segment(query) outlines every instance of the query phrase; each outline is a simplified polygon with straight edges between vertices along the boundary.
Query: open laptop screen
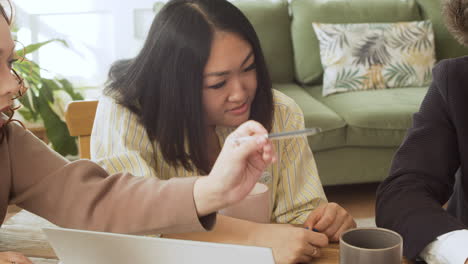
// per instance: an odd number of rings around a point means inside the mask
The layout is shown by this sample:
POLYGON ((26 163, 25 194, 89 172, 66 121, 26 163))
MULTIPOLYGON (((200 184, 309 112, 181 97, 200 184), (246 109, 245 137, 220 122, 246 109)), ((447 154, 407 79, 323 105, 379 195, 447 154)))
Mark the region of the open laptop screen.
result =
POLYGON ((274 264, 274 260, 271 248, 214 243, 201 242, 149 237, 127 235, 67 229, 59 228, 44 228, 43 230, 59 258, 63 264, 118 264, 141 263, 162 263, 167 264, 172 263, 183 264, 187 263, 194 264, 230 264, 249 263, 274 264))

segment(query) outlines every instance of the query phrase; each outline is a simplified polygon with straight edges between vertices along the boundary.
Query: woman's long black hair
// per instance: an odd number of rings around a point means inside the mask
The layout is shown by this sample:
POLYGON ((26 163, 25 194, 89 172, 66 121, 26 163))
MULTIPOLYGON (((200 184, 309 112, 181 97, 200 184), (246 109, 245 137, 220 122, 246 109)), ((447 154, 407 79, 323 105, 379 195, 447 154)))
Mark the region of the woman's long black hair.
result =
POLYGON ((188 170, 206 173, 210 171, 206 146, 206 127, 202 103, 202 96, 204 69, 210 55, 211 45, 215 31, 223 31, 237 34, 252 46, 255 59, 258 85, 251 109, 250 119, 258 121, 270 130, 272 125, 273 113, 273 98, 270 78, 257 35, 252 25, 240 10, 226 0, 171 0, 163 7, 154 19, 144 46, 138 55, 133 59, 116 62, 111 68, 105 94, 114 98, 119 103, 138 115, 151 140, 157 141, 166 162, 173 166, 181 165, 188 170))

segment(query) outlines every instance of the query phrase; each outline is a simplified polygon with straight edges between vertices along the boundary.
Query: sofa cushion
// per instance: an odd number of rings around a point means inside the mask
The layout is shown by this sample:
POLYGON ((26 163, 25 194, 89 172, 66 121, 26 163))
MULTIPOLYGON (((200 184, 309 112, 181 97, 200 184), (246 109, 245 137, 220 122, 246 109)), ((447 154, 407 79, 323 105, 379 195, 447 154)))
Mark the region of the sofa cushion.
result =
POLYGON ((312 22, 335 23, 387 23, 392 22, 422 20, 415 0, 401 0, 397 1, 393 0, 336 0, 332 1, 314 0, 292 0, 291 4, 292 18, 292 37, 294 52, 296 72, 296 78, 300 83, 307 84, 320 84, 323 71, 320 60, 319 47, 319 43, 312 27, 312 22))
POLYGON ((333 111, 310 95, 302 88, 294 84, 274 84, 273 88, 282 92, 293 99, 297 103, 304 113, 305 125, 307 127, 319 127, 323 131, 319 134, 308 137, 309 144, 313 151, 328 149, 343 146, 345 145, 345 121, 333 111))
POLYGON ((432 78, 432 71, 435 61, 435 54, 434 35, 431 20, 420 21, 388 23, 351 23, 339 24, 313 23, 314 30, 320 42, 321 63, 324 69, 323 92, 324 96, 335 93, 355 91, 405 87, 421 87, 430 85, 432 78))
POLYGON ((353 146, 391 147, 400 145, 406 133, 406 130, 412 125, 412 115, 419 110, 420 105, 427 91, 427 88, 399 88, 384 90, 364 91, 353 93, 346 93, 333 95, 326 97, 321 96, 321 86, 307 86, 305 88, 311 95, 334 111, 347 122, 346 141, 346 146, 353 146))
POLYGON ((272 81, 280 83, 292 82, 294 78, 294 71, 293 54, 290 27, 290 21, 287 0, 236 0, 232 3, 237 6, 246 16, 253 25, 260 40, 262 49, 266 60, 272 81))
POLYGON ((448 31, 444 24, 441 12, 441 0, 417 0, 417 1, 421 8, 422 18, 425 19, 429 19, 433 22, 433 26, 435 34, 436 50, 436 56, 437 60, 457 57, 464 56, 468 55, 468 48, 458 43, 448 31))
POLYGON ((373 147, 343 147, 343 148, 314 152, 314 157, 316 161, 320 179, 323 185, 352 184, 374 182, 379 182, 383 180, 387 177, 391 162, 397 148, 392 146, 387 148, 381 147, 377 148, 373 147))

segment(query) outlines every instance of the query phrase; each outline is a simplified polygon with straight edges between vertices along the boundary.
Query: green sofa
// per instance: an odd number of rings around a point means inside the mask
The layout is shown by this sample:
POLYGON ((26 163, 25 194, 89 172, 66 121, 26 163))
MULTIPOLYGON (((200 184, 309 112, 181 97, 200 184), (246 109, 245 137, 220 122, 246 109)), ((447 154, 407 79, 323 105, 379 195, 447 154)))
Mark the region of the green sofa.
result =
MULTIPOLYGON (((260 39, 273 82, 273 88, 283 92, 294 99, 304 111, 306 127, 321 127, 323 132, 309 138, 309 143, 314 153, 322 183, 326 185, 377 182, 386 177, 393 156, 397 148, 402 141, 412 121, 412 114, 417 111, 428 87, 395 88, 391 89, 343 93, 323 97, 321 87, 323 71, 320 60, 319 44, 312 27, 312 22, 335 23, 357 23, 410 21, 430 19, 433 23, 435 35, 437 60, 453 57, 468 55, 468 49, 458 44, 447 31, 442 22, 440 0, 289 0, 236 0, 232 2, 241 9, 254 26, 260 39)), ((158 4, 154 7, 157 9, 162 5, 158 4)))

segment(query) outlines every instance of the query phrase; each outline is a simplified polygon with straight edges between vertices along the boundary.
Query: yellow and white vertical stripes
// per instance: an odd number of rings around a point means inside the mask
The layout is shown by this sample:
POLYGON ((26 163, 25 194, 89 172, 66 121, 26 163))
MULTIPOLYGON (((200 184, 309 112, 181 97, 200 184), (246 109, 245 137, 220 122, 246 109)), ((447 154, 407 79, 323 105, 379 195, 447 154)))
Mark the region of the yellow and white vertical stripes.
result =
MULTIPOLYGON (((164 160, 156 142, 151 142, 144 128, 138 121, 138 117, 128 109, 118 104, 112 98, 102 97, 99 102, 91 138, 91 158, 110 173, 126 171, 138 176, 155 177, 162 179, 168 179, 174 177, 181 177, 196 176, 196 173, 187 171, 182 167, 171 167, 164 160)), ((261 181, 268 185, 271 190, 273 203, 272 222, 298 224, 302 224, 307 218, 308 214, 326 199, 318 174, 316 165, 306 137, 275 141, 275 145, 279 161, 269 167, 261 181)), ((274 119, 272 133, 295 130, 304 129, 304 117, 302 111, 296 103, 290 98, 278 91, 274 90, 274 119)), ((226 138, 234 129, 225 127, 217 127, 217 133, 222 146, 226 138)))

